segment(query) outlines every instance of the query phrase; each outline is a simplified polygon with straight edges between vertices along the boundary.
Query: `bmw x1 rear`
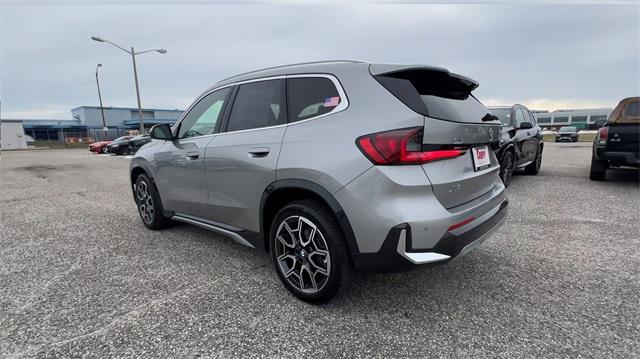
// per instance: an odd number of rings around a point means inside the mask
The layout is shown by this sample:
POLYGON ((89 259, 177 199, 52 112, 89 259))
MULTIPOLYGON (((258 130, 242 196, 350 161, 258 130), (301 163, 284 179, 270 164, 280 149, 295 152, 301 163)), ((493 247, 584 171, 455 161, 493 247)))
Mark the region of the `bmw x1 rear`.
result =
POLYGON ((326 302, 347 287, 352 274, 358 271, 396 271, 449 261, 474 249, 500 227, 507 214, 507 203, 496 157, 501 125, 472 94, 478 82, 438 67, 377 64, 347 61, 334 61, 284 66, 247 73, 221 81, 201 95, 174 126, 158 125, 151 130, 153 141, 137 152, 131 163, 132 187, 142 220, 151 230, 163 227, 173 220, 191 223, 228 236, 242 244, 269 252, 276 272, 285 287, 296 296, 308 302, 326 302))

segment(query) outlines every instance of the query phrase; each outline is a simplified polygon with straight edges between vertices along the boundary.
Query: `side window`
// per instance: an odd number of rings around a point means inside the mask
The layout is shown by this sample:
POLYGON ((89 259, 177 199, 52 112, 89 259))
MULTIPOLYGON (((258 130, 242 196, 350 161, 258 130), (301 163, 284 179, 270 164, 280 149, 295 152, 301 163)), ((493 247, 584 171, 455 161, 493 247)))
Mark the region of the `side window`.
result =
POLYGON ((303 77, 299 78, 291 78, 287 80, 288 118, 289 122, 295 122, 328 113, 337 107, 342 100, 334 84, 330 79, 321 77, 303 77))
POLYGON ((527 111, 528 117, 529 115, 529 120, 532 124, 534 126, 538 125, 537 124, 536 118, 535 117, 531 112, 527 111))
POLYGON ((230 114, 227 131, 234 131, 272 126, 285 123, 284 96, 284 80, 268 80, 249 83, 240 85, 230 114))
POLYGON ((517 108, 516 111, 516 128, 520 128, 522 122, 525 122, 525 118, 523 112, 523 110, 519 108, 517 108))
POLYGON ((189 112, 181 123, 178 134, 178 138, 185 138, 211 134, 215 131, 216 125, 222 116, 222 109, 232 88, 228 87, 214 92, 201 99, 189 112))

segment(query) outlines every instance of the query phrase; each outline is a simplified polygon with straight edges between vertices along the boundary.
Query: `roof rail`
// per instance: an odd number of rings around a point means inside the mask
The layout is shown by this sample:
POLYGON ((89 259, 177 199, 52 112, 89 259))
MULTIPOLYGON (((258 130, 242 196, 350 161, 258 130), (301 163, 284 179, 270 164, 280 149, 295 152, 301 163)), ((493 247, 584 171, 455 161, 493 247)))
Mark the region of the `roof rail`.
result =
POLYGON ((322 61, 317 61, 297 63, 277 66, 260 69, 243 73, 226 78, 217 82, 220 83, 238 77, 258 72, 276 69, 289 67, 293 66, 308 65, 316 64, 331 63, 364 63, 364 61, 352 60, 326 60, 322 61))

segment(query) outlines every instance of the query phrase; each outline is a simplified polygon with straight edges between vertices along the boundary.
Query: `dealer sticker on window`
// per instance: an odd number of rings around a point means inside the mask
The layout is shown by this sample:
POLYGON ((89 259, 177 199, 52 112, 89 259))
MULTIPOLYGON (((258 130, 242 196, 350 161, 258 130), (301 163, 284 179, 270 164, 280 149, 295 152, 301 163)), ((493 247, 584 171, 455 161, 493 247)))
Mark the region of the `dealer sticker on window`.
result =
POLYGON ((481 147, 473 147, 472 150, 474 168, 476 171, 484 169, 490 166, 489 150, 487 146, 483 146, 481 147))

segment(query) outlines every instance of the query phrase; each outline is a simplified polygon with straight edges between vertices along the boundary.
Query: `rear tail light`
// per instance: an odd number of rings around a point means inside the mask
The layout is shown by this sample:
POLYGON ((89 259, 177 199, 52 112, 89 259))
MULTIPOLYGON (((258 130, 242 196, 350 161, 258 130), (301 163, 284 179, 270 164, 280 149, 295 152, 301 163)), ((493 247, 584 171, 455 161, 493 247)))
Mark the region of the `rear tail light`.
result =
POLYGON ((399 165, 422 164, 434 161, 458 157, 463 155, 467 152, 466 148, 457 147, 453 148, 445 148, 426 151, 422 150, 423 127, 415 127, 382 132, 361 136, 356 141, 357 146, 370 161, 376 165, 399 165))
POLYGON ((602 127, 598 130, 599 132, 599 136, 598 134, 599 140, 600 141, 598 141, 600 145, 605 145, 607 141, 608 137, 609 127, 602 127))

